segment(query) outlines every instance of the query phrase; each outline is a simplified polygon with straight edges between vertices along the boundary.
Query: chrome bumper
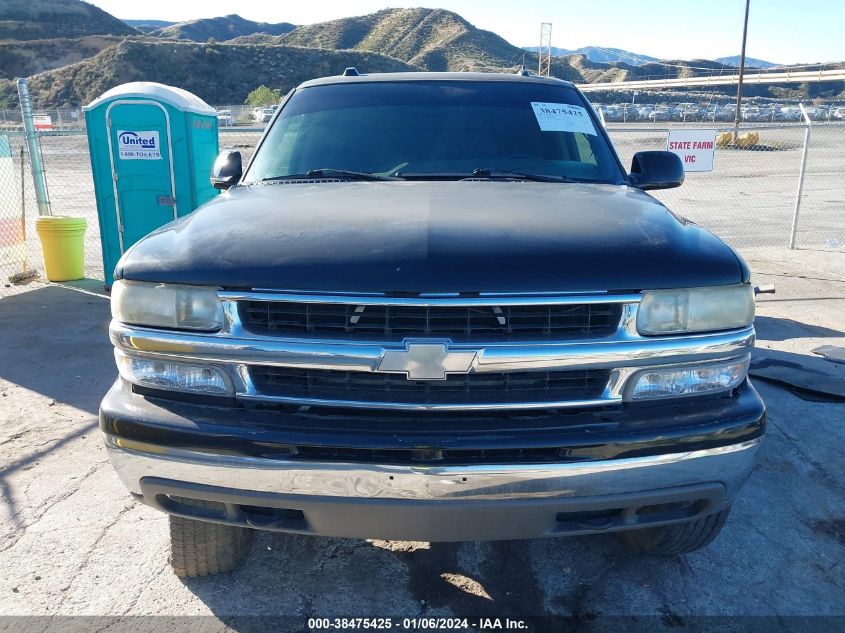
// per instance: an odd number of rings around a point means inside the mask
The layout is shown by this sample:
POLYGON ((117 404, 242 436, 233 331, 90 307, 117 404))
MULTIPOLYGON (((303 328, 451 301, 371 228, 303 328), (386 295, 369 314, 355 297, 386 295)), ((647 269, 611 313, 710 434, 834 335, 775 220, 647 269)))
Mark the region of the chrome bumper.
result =
POLYGON ((337 537, 444 542, 538 538, 618 531, 688 521, 727 508, 749 474, 760 439, 701 451, 586 463, 428 467, 280 461, 266 459, 210 455, 152 446, 106 437, 110 457, 123 482, 146 503, 159 510, 187 518, 276 531, 337 537), (212 502, 198 506, 193 500, 212 502))
POLYGON ((441 466, 374 465, 357 463, 318 462, 217 455, 151 445, 106 435, 105 439, 110 459, 124 485, 135 494, 141 494, 141 479, 148 477, 257 492, 357 499, 401 499, 422 501, 463 500, 563 499, 573 497, 622 494, 719 481, 724 486, 726 499, 733 498, 750 473, 760 438, 737 444, 697 451, 603 461, 551 464, 441 466))

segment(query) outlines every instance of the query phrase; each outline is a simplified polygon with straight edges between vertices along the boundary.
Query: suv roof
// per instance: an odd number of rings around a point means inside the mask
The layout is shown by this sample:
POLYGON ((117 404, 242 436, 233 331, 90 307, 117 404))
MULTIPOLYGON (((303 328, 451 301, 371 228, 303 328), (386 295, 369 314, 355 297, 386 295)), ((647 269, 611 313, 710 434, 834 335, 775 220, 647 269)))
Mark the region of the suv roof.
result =
POLYGON ((378 73, 370 74, 329 76, 310 80, 299 85, 300 88, 331 84, 383 82, 390 81, 472 81, 550 83, 574 86, 571 82, 556 78, 544 77, 536 75, 521 75, 513 73, 452 72, 421 72, 378 73))

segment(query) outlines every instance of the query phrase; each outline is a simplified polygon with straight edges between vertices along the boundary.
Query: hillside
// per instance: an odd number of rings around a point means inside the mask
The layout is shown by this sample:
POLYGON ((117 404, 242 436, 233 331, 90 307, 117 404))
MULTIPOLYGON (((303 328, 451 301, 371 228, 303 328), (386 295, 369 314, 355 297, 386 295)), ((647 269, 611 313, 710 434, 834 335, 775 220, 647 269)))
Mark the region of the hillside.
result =
MULTIPOLYGON (((657 58, 646 55, 630 52, 622 49, 591 46, 586 46, 576 49, 568 49, 555 47, 551 47, 551 54, 556 57, 560 57, 578 54, 586 56, 589 61, 602 63, 623 62, 632 65, 638 65, 649 62, 658 61, 657 58)), ((537 52, 540 48, 536 46, 523 47, 528 51, 537 52)))
POLYGON ((432 71, 456 71, 516 68, 521 61, 523 51, 494 33, 478 29, 457 14, 439 9, 410 8, 406 9, 387 9, 367 15, 302 26, 279 38, 279 43, 313 48, 366 50, 380 52, 432 71))
POLYGON ((28 76, 72 64, 93 56, 106 48, 120 42, 120 37, 94 35, 77 38, 61 38, 21 42, 0 41, 0 78, 9 79, 28 76))
POLYGON ((0 40, 39 40, 55 38, 71 38, 90 35, 131 35, 139 33, 123 22, 89 3, 78 0, 1 0, 0 5, 0 40))
POLYGON ((136 20, 128 19, 121 20, 131 27, 145 34, 155 30, 177 24, 176 22, 152 19, 138 19, 136 20))
MULTIPOLYGON (((27 75, 37 108, 85 104, 112 86, 135 80, 157 81, 186 88, 212 103, 241 103, 250 91, 262 84, 285 91, 305 79, 338 73, 351 64, 366 72, 413 70, 492 71, 514 72, 525 58, 526 67, 536 69, 538 56, 512 45, 498 35, 479 29, 454 12, 428 8, 386 9, 376 13, 305 26, 253 22, 233 15, 156 27, 156 38, 144 34, 82 0, 0 0, 0 49, 0 107, 17 107, 13 77, 27 75)), ((736 73, 736 67, 708 60, 639 61, 644 56, 617 49, 583 48, 581 53, 553 57, 551 75, 578 83, 587 83, 736 73), (622 60, 603 63, 590 58, 599 52, 622 60)), ((845 81, 786 85, 748 84, 745 95, 795 99, 840 98, 845 94, 845 81)), ((620 99, 617 93, 590 93, 595 101, 620 99)), ((735 87, 709 88, 709 95, 734 93, 735 87)), ((141 29, 158 26, 155 20, 138 21, 141 29)), ((669 93, 654 92, 639 99, 665 98, 669 93)), ((820 65, 790 68, 812 70, 820 65)), ((825 64, 824 68, 835 68, 841 64, 825 64)))
MULTIPOLYGON (((418 69, 398 60, 371 52, 314 50, 283 46, 241 46, 221 44, 200 44, 191 42, 127 39, 86 60, 29 78, 29 85, 36 107, 42 108, 86 104, 110 88, 131 81, 153 81, 181 87, 194 93, 211 104, 242 103, 249 92, 260 84, 287 91, 302 81, 316 77, 340 74, 349 64, 370 72, 398 72, 418 69)), ((0 107, 14 107, 17 98, 13 81, 0 80, 0 107)))
POLYGON ((189 40, 199 42, 206 42, 212 39, 220 42, 240 37, 258 33, 276 36, 284 34, 294 30, 295 25, 286 22, 274 24, 253 21, 245 19, 235 14, 225 16, 194 20, 174 24, 150 31, 149 35, 162 38, 189 40))
MULTIPOLYGON (((745 62, 746 67, 763 68, 773 68, 779 66, 779 64, 774 63, 756 58, 746 56, 745 62)), ((736 67, 739 67, 740 63, 740 55, 716 58, 714 61, 724 64, 736 67)))

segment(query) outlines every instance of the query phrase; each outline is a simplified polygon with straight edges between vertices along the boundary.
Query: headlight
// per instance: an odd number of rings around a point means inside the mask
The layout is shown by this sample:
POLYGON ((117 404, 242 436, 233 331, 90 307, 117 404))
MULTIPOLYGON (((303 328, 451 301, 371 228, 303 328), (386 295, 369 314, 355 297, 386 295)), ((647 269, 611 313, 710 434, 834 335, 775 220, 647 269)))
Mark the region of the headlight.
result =
POLYGON ((727 391, 739 385, 746 377, 750 361, 750 355, 742 359, 725 362, 675 368, 658 368, 641 372, 633 378, 633 386, 628 397, 633 400, 655 398, 675 397, 727 391))
POLYGON ((156 327, 197 330, 219 330, 223 323, 222 310, 217 297, 216 289, 211 287, 147 283, 121 280, 113 283, 111 299, 111 309, 113 318, 123 323, 156 327))
POLYGON ((649 335, 725 330, 744 327, 753 322, 755 308, 753 290, 749 284, 732 286, 671 290, 645 291, 637 314, 637 329, 640 334, 649 335))
POLYGON ((232 391, 229 381, 220 369, 210 366, 192 365, 152 359, 134 358, 115 351, 115 358, 121 377, 131 383, 152 388, 215 395, 230 395, 232 391))

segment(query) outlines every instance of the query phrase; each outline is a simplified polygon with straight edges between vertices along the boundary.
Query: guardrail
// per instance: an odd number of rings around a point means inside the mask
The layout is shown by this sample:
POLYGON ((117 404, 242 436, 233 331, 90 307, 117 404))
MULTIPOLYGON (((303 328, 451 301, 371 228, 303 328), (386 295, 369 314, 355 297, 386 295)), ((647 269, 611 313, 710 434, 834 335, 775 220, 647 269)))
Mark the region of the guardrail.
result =
MULTIPOLYGON (((638 89, 684 87, 737 85, 739 81, 739 73, 730 75, 712 75, 692 77, 626 81, 583 84, 576 84, 582 92, 590 92, 614 90, 633 90, 638 89)), ((834 70, 743 73, 743 83, 747 85, 769 83, 796 83, 834 81, 845 81, 845 69, 834 70)))

